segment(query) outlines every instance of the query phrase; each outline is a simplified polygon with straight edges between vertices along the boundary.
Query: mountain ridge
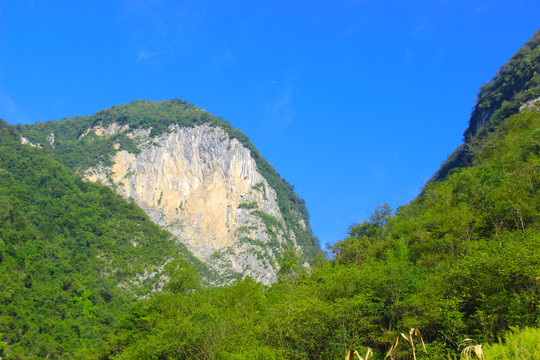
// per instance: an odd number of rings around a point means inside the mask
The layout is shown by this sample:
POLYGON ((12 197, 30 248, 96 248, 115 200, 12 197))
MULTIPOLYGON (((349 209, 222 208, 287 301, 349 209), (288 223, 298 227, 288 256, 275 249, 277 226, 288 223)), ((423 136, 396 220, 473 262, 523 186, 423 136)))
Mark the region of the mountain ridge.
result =
POLYGON ((463 132, 464 142, 455 149, 432 177, 431 181, 443 180, 453 169, 472 165, 477 147, 481 147, 487 136, 496 129, 504 119, 513 114, 518 113, 522 105, 540 96, 540 29, 498 70, 498 72, 492 79, 481 86, 476 99, 476 103, 472 111, 467 129, 463 132))

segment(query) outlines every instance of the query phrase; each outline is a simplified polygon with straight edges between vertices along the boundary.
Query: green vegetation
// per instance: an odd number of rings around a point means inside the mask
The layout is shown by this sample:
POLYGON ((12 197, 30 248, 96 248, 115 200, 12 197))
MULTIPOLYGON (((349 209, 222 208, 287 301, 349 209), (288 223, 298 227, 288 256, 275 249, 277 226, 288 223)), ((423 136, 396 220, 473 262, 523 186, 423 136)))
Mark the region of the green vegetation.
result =
POLYGON ((264 182, 259 182, 253 186, 253 189, 262 193, 263 195, 263 199, 266 200, 267 200, 267 193, 266 186, 262 183, 264 182))
POLYGON ((504 343, 496 344, 489 344, 484 347, 484 354, 486 359, 495 360, 505 360, 518 359, 531 360, 540 358, 540 329, 526 327, 523 329, 513 328, 511 333, 506 336, 504 343))
POLYGON ((241 242, 239 243, 246 243, 250 244, 257 245, 263 248, 266 246, 266 243, 265 243, 261 241, 255 240, 251 238, 247 237, 243 237, 237 241, 241 242))
POLYGON ((253 201, 255 202, 242 202, 238 205, 238 209, 254 209, 258 207, 258 206, 257 202, 253 201))
MULTIPOLYGON (((513 110, 505 113, 491 130, 478 132, 467 166, 445 174, 444 180, 429 183, 416 200, 394 212, 386 205, 379 206, 369 220, 350 226, 348 238, 330 247, 334 260, 313 265, 309 273, 301 266, 302 260, 289 250, 281 257, 280 281, 269 288, 255 286, 248 278, 224 289, 206 289, 179 297, 161 293, 148 301, 149 311, 144 314, 155 322, 144 329, 131 323, 116 328, 114 337, 107 341, 100 356, 120 359, 141 358, 151 354, 157 357, 176 359, 188 358, 243 359, 265 358, 286 359, 335 359, 351 353, 350 348, 365 352, 367 347, 373 349, 373 359, 382 359, 390 352, 395 359, 444 359, 460 357, 462 339, 474 338, 485 345, 485 355, 495 358, 513 358, 517 352, 535 354, 535 344, 540 343, 539 324, 540 275, 538 261, 540 254, 540 112, 531 110, 508 116, 513 110), (395 343, 399 335, 410 333, 410 329, 422 331, 422 340, 415 340, 417 351, 395 343), (155 308, 168 301, 180 303, 170 308, 182 308, 181 313, 155 308), (115 339, 131 338, 132 334, 139 336, 135 341, 119 346, 115 339), (210 342, 198 337, 197 331, 213 334, 210 342), (527 328, 517 335, 508 330, 517 326, 527 328), (175 322, 164 321, 172 315, 179 317, 175 322), (426 352, 417 348, 423 341, 426 352), (248 303, 237 303, 251 298, 248 303)), ((256 210, 270 232, 280 226, 276 219, 256 210)), ((405 335, 409 343, 414 339, 405 335)))
POLYGON ((242 226, 238 228, 237 227, 236 234, 238 234, 239 235, 245 233, 249 233, 251 229, 252 230, 256 230, 257 228, 253 226, 242 226))
POLYGON ((477 97, 477 103, 473 110, 468 127, 464 134, 465 142, 457 148, 434 176, 434 180, 444 179, 452 169, 471 165, 478 149, 482 148, 490 133, 495 131, 502 122, 509 116, 518 112, 521 105, 540 96, 540 30, 498 71, 498 73, 492 80, 482 86, 477 97))
MULTIPOLYGON (((411 343, 417 344, 413 355, 418 359, 438 359, 459 358, 462 339, 474 337, 480 344, 495 343, 501 339, 512 345, 516 342, 508 329, 517 326, 538 328, 540 289, 538 261, 540 257, 540 114, 531 110, 509 117, 487 140, 476 156, 474 166, 452 173, 446 180, 429 184, 418 198, 395 213, 386 205, 379 206, 368 221, 351 226, 348 237, 331 248, 334 260, 314 265, 308 274, 292 251, 286 252, 281 260, 280 281, 268 288, 246 279, 226 288, 205 288, 181 294, 159 293, 136 305, 96 354, 99 359, 171 358, 257 359, 340 359, 352 348, 364 353, 367 347, 373 349, 373 359, 383 359, 391 349, 395 359, 409 359, 413 357, 411 343), (394 346, 400 333, 409 334, 412 327, 415 333, 398 345, 394 346), (422 331, 421 340, 416 329, 422 331)), ((539 343, 537 329, 531 329, 523 336, 529 343, 539 343)), ((503 352, 494 346, 485 346, 486 357, 490 350, 503 352)), ((273 220, 268 216, 269 227, 279 226, 273 220)))
POLYGON ((279 243, 277 239, 277 229, 283 229, 283 224, 274 216, 270 214, 264 212, 260 210, 256 210, 251 213, 260 218, 264 224, 266 228, 266 233, 270 236, 270 240, 268 246, 275 247, 279 246, 279 243))
MULTIPOLYGON (((351 225, 347 237, 329 248, 334 259, 322 262, 313 257, 309 272, 292 248, 285 251, 280 260, 279 282, 265 287, 248 277, 224 288, 202 287, 199 273, 184 260, 168 262, 163 271, 170 280, 161 292, 150 292, 154 284, 132 286, 128 292, 117 287, 145 269, 157 268, 167 260, 158 249, 180 251, 167 241, 168 234, 154 227, 136 205, 123 201, 110 190, 83 181, 40 150, 13 143, 18 136, 0 122, 0 337, 0 356, 7 359, 64 358, 99 359, 337 359, 365 352, 373 359, 453 359, 478 354, 482 348, 486 359, 538 359, 540 338, 540 111, 531 109, 514 114, 516 108, 502 99, 497 121, 471 135, 466 166, 453 168, 438 181, 431 181, 414 201, 394 211, 382 204, 367 221, 351 225), (135 302, 135 294, 149 295, 135 302)), ((258 210, 252 210, 264 222, 270 234, 283 226, 277 218, 258 210)), ((514 71, 502 82, 494 81, 490 93, 506 94, 505 84, 516 82, 514 71)), ((277 188, 268 180, 281 197, 288 194, 284 181, 277 188)), ((301 208, 290 207, 287 217, 302 216, 301 208)), ((529 97, 518 92, 516 99, 529 97)), ((297 200, 289 199, 288 206, 293 206, 297 200)))
POLYGON ((159 272, 142 279, 148 269, 157 269, 171 257, 186 258, 197 264, 184 247, 173 243, 170 239, 171 235, 153 224, 145 213, 132 202, 127 202, 106 187, 84 181, 39 149, 17 143, 18 137, 12 128, 0 120, 0 356, 9 359, 59 358, 74 358, 80 349, 94 347, 138 297, 149 294, 159 287, 159 272))

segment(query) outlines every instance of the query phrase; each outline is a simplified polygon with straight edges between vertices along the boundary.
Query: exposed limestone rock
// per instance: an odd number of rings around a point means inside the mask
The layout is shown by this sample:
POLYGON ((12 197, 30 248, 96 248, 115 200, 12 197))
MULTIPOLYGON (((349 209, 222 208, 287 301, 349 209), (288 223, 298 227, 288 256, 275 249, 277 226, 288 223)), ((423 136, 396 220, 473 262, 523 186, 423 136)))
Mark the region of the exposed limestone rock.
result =
POLYGON ((533 110, 540 111, 540 97, 539 97, 522 104, 521 106, 519 110, 519 111, 528 110, 533 110))
POLYGON ((290 246, 298 248, 292 232, 286 228, 278 206, 276 193, 268 184, 267 180, 258 172, 255 160, 250 156, 250 151, 235 139, 230 139, 222 129, 205 125, 189 128, 171 127, 170 131, 156 138, 149 138, 150 130, 131 130, 126 126, 114 124, 107 128, 95 127, 91 131, 98 136, 110 136, 119 132, 124 132, 138 143, 141 152, 137 155, 126 151, 117 151, 114 157, 114 164, 110 167, 90 168, 85 174, 86 179, 108 184, 124 197, 133 199, 153 220, 174 234, 200 259, 229 279, 248 275, 267 285, 276 280, 278 266, 275 258, 282 250, 282 244, 288 240, 290 246))
POLYGON ((29 140, 23 136, 21 136, 21 144, 25 144, 29 145, 33 147, 42 148, 42 145, 38 143, 36 144, 33 143, 29 140))
POLYGON ((48 141, 51 148, 54 148, 55 144, 54 146, 55 137, 54 133, 51 132, 47 137, 47 141, 48 141))

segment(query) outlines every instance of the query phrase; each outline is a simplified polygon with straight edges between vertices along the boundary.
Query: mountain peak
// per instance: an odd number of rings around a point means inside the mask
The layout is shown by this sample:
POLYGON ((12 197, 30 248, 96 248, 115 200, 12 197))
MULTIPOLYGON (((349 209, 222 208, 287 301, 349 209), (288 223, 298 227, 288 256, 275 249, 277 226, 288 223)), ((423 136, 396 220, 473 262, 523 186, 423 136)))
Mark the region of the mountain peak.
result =
POLYGON ((321 252, 316 238, 312 235, 304 202, 294 193, 292 186, 283 180, 242 132, 234 128, 227 122, 181 99, 164 101, 137 100, 96 112, 93 116, 71 118, 56 122, 42 123, 37 126, 28 125, 18 127, 22 134, 31 142, 40 144, 60 161, 78 172, 88 180, 108 185, 125 198, 134 200, 151 218, 156 224, 169 231, 197 257, 215 271, 214 284, 225 284, 237 278, 249 276, 266 284, 276 282, 281 257, 287 249, 308 260, 321 252))

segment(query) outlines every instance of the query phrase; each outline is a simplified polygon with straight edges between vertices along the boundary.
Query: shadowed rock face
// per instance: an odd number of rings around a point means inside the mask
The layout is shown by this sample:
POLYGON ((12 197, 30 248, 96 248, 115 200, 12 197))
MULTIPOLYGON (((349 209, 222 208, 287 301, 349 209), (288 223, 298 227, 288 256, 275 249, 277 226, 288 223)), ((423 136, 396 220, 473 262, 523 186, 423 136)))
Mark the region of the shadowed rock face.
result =
POLYGON ((133 130, 113 124, 108 129, 94 128, 94 133, 99 136, 110 136, 118 132, 124 132, 138 143, 141 152, 137 155, 126 151, 116 151, 113 166, 88 169, 85 173, 86 179, 108 184, 124 197, 133 199, 157 223, 163 226, 177 237, 178 241, 184 242, 194 255, 206 263, 226 279, 236 276, 250 276, 266 285, 276 280, 278 268, 276 256, 283 251, 283 245, 287 242, 289 247, 298 248, 293 232, 286 227, 280 212, 275 191, 268 184, 267 180, 258 172, 255 160, 250 156, 250 151, 235 139, 230 139, 222 129, 205 125, 185 128, 171 127, 170 131, 156 138, 150 138, 150 130, 133 130))

